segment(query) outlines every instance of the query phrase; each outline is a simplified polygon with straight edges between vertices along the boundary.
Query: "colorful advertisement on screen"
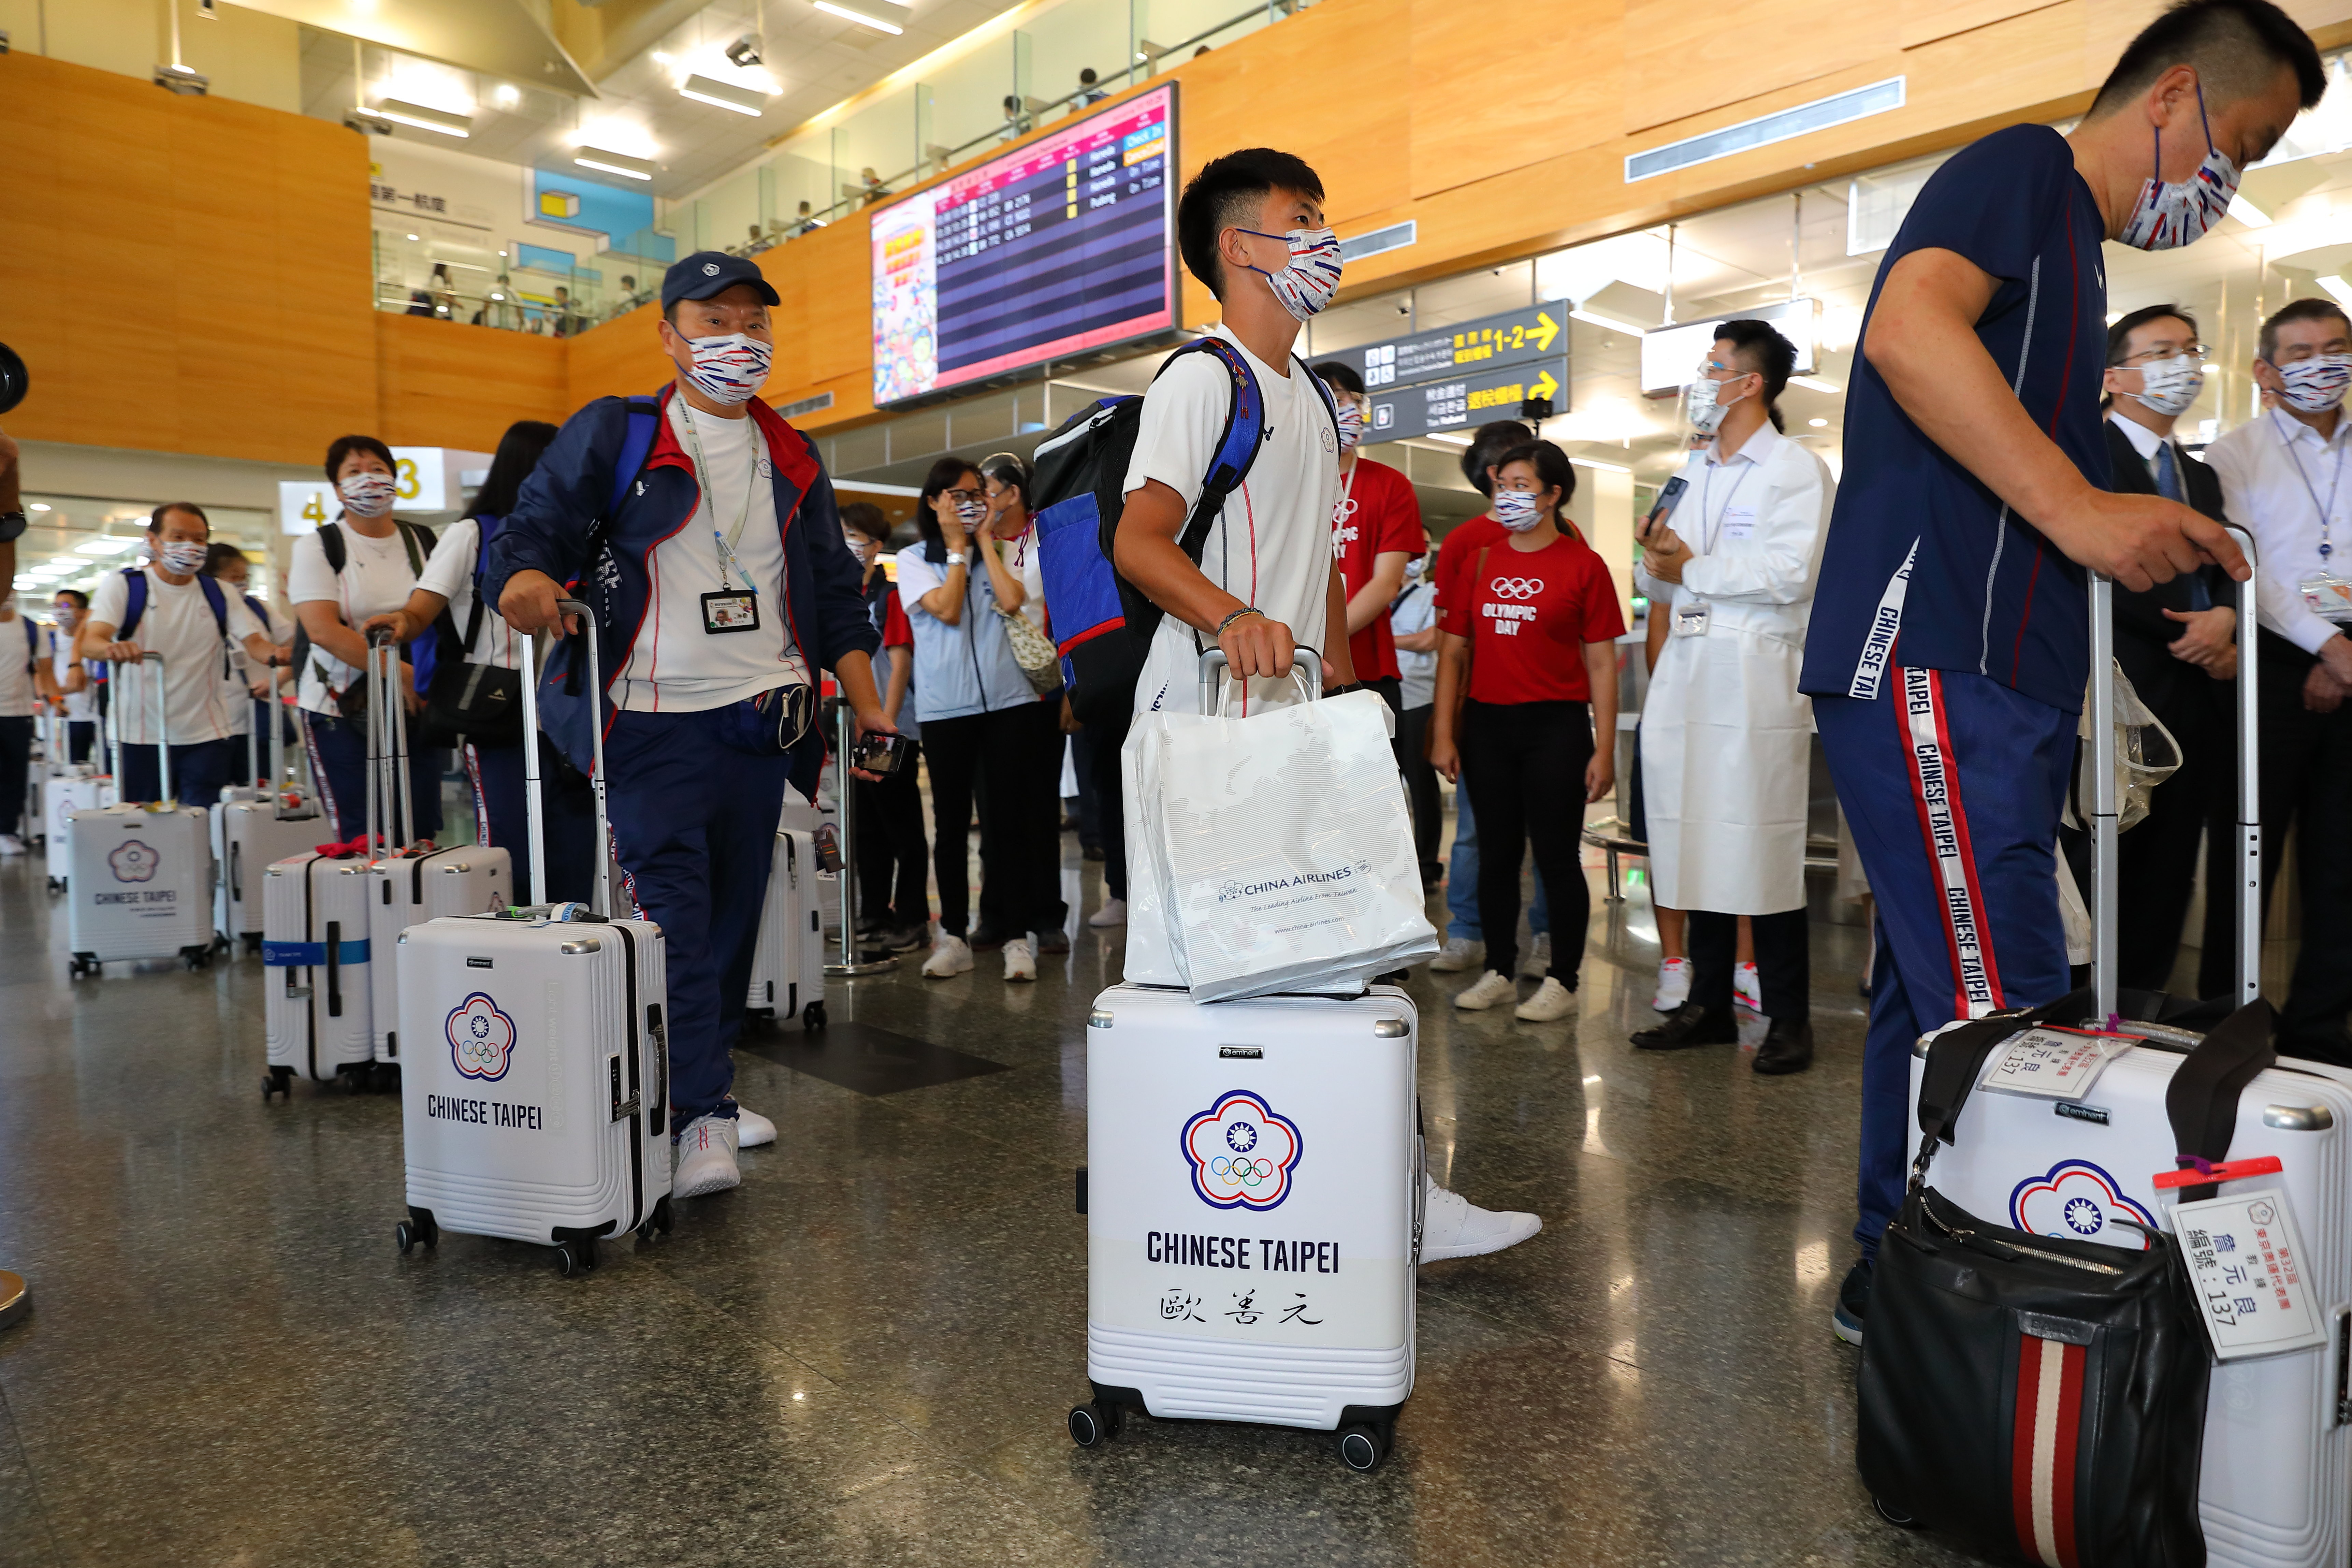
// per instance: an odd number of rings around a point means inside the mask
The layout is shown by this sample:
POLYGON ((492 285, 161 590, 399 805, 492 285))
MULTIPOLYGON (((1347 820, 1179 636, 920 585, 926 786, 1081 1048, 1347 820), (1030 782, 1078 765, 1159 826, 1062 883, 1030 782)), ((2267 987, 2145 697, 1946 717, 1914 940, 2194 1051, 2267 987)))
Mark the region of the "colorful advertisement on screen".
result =
POLYGON ((1172 188, 1175 87, 1172 83, 1080 117, 1020 148, 874 212, 871 218, 875 403, 886 406, 1175 326, 1177 306, 1172 188))

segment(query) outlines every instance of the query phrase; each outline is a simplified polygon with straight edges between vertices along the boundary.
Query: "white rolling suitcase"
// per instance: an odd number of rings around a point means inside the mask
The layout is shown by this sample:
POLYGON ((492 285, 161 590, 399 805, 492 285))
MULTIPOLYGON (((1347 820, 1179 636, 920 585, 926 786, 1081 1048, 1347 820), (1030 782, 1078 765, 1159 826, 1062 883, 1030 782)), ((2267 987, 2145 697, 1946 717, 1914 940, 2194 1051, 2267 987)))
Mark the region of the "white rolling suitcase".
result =
MULTIPOLYGON (((177 957, 191 970, 207 965, 212 949, 211 916, 212 864, 206 812, 199 806, 181 806, 172 796, 168 743, 158 743, 160 800, 152 805, 119 805, 68 813, 69 977, 97 973, 106 961, 177 957)), ((166 735, 162 655, 149 651, 142 658, 156 664, 157 735, 166 735)))
MULTIPOLYGON (((2210 1384, 2198 1498, 2209 1563, 2216 1568, 2343 1568, 2352 1549, 2352 1071, 2283 1058, 2243 1084, 2226 1145, 2204 1156, 2231 1163, 2275 1159, 2278 1173, 2221 1186, 2224 1198, 2268 1187, 2284 1192, 2303 1242, 2303 1273, 2325 1331, 2325 1343, 2214 1363, 2210 1384)), ((2018 1230, 2134 1248, 2146 1244, 2136 1226, 2172 1230, 2170 1194, 2157 1188, 2156 1176, 2175 1172, 2179 1149, 2166 1105, 2176 1072, 2200 1037, 2178 1027, 2130 1020, 2131 996, 2116 1031, 2139 1037, 2071 1096, 1996 1091, 2023 1070, 2002 1071, 2013 1047, 1996 1046, 1962 1114, 1955 1142, 1936 1152, 1933 1185, 1969 1212, 2018 1230)), ((2240 851, 2236 864, 2208 868, 2209 898, 2234 888, 2238 906, 2236 1005, 2258 999, 2260 963, 2260 845, 2255 639, 2242 637, 2239 700, 2240 851)), ((2092 1026, 2116 1016, 2116 857, 2112 745, 2093 745, 2095 968, 2092 1026)), ((2109 669, 2111 588, 2093 578, 2092 668, 2109 669)), ((2112 682, 2093 681, 2092 734, 2112 736, 2112 682)), ((1912 1100, 1916 1110, 1927 1063, 1924 1040, 1913 1063, 1912 1100)))
POLYGON ((1424 1187, 1415 1097, 1417 1012, 1402 990, 1377 984, 1360 997, 1277 996, 1198 1005, 1182 990, 1118 984, 1097 998, 1087 1029, 1087 1165, 1078 1189, 1088 1234, 1087 1373, 1095 1396, 1068 1417, 1073 1439, 1090 1447, 1114 1435, 1130 1407, 1160 1417, 1239 1421, 1338 1431, 1339 1457, 1354 1469, 1370 1470, 1386 1455, 1415 1373, 1415 1287, 1424 1187))
POLYGON ((69 773, 45 780, 41 789, 44 847, 48 891, 53 894, 64 891, 70 883, 71 854, 68 817, 75 811, 93 811, 110 804, 111 778, 86 764, 69 764, 69 773))
POLYGON ((824 988, 825 950, 822 911, 823 886, 817 874, 817 851, 814 835, 808 830, 787 827, 779 829, 747 996, 747 1014, 776 1022, 797 1017, 805 1030, 821 1029, 825 1024, 824 988))
MULTIPOLYGON (((561 1273, 595 1267, 597 1240, 634 1230, 641 1241, 668 1229, 672 1152, 668 1133, 666 958, 661 929, 648 921, 609 919, 610 873, 598 881, 596 914, 568 904, 440 919, 410 928, 400 936, 400 1033, 410 1043, 402 1073, 408 1216, 394 1227, 400 1251, 436 1244, 443 1229, 552 1246, 561 1273)), ((535 886, 544 886, 544 829, 537 747, 526 748, 530 861, 535 886)), ((538 733, 535 665, 527 638, 521 668, 526 734, 538 733)), ((601 726, 594 726, 596 754, 593 778, 598 831, 606 827, 601 726)), ((600 691, 593 617, 581 604, 564 602, 588 626, 589 690, 600 691)))
POLYGON ((251 798, 217 803, 210 810, 212 846, 218 873, 214 901, 214 925, 220 941, 259 954, 266 928, 263 890, 265 871, 273 863, 315 847, 333 831, 306 796, 285 783, 281 735, 273 733, 269 748, 270 770, 259 794, 251 798))
POLYGON ((512 904, 511 855, 507 848, 473 845, 438 848, 415 834, 408 762, 405 706, 394 696, 398 650, 386 643, 376 649, 382 668, 371 665, 371 768, 368 804, 369 841, 392 847, 371 861, 370 928, 372 963, 373 1050, 377 1062, 395 1066, 399 1060, 399 935, 410 926, 446 916, 502 912, 512 904))
POLYGON ((276 1092, 290 1096, 291 1080, 298 1073, 320 1083, 345 1077, 355 1092, 368 1086, 373 1064, 369 926, 371 877, 368 863, 356 850, 330 857, 312 848, 274 862, 261 875, 265 933, 261 951, 269 978, 264 993, 267 1068, 261 1082, 266 1100, 276 1092))

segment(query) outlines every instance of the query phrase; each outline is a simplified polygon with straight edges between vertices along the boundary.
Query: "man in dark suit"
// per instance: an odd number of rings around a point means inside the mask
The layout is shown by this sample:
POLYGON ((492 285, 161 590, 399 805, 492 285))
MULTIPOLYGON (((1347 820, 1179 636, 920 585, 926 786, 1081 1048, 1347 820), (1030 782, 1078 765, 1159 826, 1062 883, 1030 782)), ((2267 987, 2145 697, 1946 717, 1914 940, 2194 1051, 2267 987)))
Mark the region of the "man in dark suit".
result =
MULTIPOLYGON (((2139 592, 2116 591, 2115 645, 2117 660, 2140 698, 2172 734, 2183 758, 2179 769, 2152 792, 2149 816, 2120 840, 2118 981, 2126 988, 2166 990, 2175 963, 2202 838, 2215 864, 2231 853, 2235 795, 2234 678, 2236 674, 2234 586, 2214 567, 2139 592)), ((2220 479, 2203 462, 2189 458, 2174 440, 2174 426, 2201 392, 2203 353, 2194 321, 2178 306, 2158 304, 2126 314, 2109 328, 2105 387, 2114 490, 2167 495, 2217 521, 2224 518, 2220 479)), ((2208 899, 2200 994, 2217 994, 2231 983, 2231 905, 2227 899, 2208 899)))

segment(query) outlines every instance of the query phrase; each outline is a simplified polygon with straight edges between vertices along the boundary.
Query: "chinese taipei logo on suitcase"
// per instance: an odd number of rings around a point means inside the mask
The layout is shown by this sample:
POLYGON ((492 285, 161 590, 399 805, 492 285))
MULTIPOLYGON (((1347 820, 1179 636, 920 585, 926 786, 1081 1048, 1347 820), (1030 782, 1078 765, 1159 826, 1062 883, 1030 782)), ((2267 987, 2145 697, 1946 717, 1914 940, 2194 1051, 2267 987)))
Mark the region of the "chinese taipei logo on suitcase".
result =
POLYGON ((444 1029, 451 1046, 453 1064, 462 1077, 481 1081, 495 1081, 503 1078, 509 1069, 517 1036, 514 1022, 485 994, 475 992, 448 1015, 444 1029))
POLYGON ((1304 1150, 1298 1128, 1252 1091, 1231 1091, 1185 1122, 1179 1143, 1190 1165, 1193 1189, 1205 1204, 1215 1209, 1272 1210, 1289 1194, 1293 1173, 1304 1150))
POLYGON ((2147 1237, 2128 1225, 2115 1225, 2118 1219, 2156 1229, 2154 1218, 2142 1205, 2123 1194, 2116 1179, 2097 1164, 2077 1158, 2059 1161, 2043 1174, 2026 1178, 2012 1190, 2010 1207, 2012 1226, 2033 1234, 2096 1241, 2105 1245, 2145 1250, 2149 1244, 2147 1237))
POLYGON ((143 841, 134 838, 124 842, 108 855, 108 864, 116 879, 127 883, 144 883, 152 880, 160 868, 161 855, 143 841))

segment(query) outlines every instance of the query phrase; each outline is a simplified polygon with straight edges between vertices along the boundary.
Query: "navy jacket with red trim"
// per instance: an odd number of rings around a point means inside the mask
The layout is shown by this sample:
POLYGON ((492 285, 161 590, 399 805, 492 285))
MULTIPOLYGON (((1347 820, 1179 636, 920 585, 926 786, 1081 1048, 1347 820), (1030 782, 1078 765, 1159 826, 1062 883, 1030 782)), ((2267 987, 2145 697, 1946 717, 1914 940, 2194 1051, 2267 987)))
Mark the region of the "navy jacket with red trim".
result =
MULTIPOLYGON (((667 416, 674 384, 657 399, 662 415, 647 458, 609 520, 604 518, 627 429, 628 399, 597 398, 568 419, 529 479, 490 547, 482 586, 494 605, 515 572, 538 569, 561 583, 579 582, 578 595, 597 611, 604 725, 612 723, 611 685, 627 660, 651 604, 650 553, 688 524, 700 501, 693 461, 676 440, 667 416)), ((845 654, 875 652, 879 643, 861 592, 862 570, 844 542, 833 488, 813 442, 756 397, 748 406, 765 435, 772 461, 775 505, 786 562, 785 614, 795 645, 813 666, 832 670, 845 654)), ((584 682, 565 678, 570 661, 559 658, 541 692, 542 727, 583 772, 591 764, 584 682)), ((813 732, 791 755, 793 784, 811 795, 824 760, 823 738, 813 732)))

